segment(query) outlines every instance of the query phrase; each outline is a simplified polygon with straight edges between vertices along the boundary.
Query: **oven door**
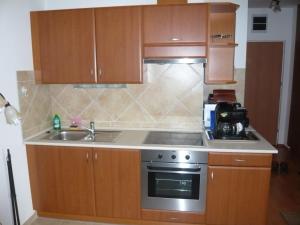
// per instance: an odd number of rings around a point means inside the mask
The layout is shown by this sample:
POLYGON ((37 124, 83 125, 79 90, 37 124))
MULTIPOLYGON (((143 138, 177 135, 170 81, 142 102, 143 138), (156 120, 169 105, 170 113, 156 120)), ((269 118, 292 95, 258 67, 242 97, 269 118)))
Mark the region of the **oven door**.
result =
POLYGON ((146 209, 157 209, 168 210, 185 211, 204 212, 205 208, 206 187, 207 175, 207 165, 205 164, 170 163, 158 163, 142 162, 142 207, 146 209))

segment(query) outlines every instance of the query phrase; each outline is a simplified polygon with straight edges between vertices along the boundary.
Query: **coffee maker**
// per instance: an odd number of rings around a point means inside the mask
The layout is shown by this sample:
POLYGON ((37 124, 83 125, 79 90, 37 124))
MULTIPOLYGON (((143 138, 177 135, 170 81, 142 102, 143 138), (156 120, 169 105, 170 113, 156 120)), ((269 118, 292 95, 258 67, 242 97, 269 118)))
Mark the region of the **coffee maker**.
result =
POLYGON ((249 120, 247 117, 247 111, 245 108, 241 107, 240 103, 219 102, 216 106, 215 111, 215 124, 213 133, 215 139, 242 139, 246 137, 246 135, 245 128, 249 126, 249 120))

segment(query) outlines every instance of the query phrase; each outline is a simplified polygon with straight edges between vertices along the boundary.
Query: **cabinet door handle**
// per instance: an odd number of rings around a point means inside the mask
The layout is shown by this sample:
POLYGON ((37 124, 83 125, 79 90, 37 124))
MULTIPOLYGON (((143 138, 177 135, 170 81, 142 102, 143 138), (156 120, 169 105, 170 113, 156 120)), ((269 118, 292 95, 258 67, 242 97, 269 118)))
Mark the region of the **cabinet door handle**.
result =
POLYGON ((95 153, 94 157, 96 161, 98 158, 98 153, 95 153))
POLYGON ((247 160, 240 159, 236 159, 233 161, 238 162, 245 162, 247 160))
POLYGON ((98 75, 101 76, 102 74, 102 70, 99 66, 98 73, 98 75))
POLYGON ((88 163, 89 159, 89 153, 87 151, 86 156, 86 160, 88 163))
POLYGON ((214 178, 214 174, 212 170, 211 175, 211 180, 215 179, 214 178))
POLYGON ((94 74, 94 70, 92 68, 90 71, 90 75, 93 76, 94 74))
POLYGON ((174 41, 180 41, 181 39, 177 37, 173 37, 169 40, 174 41))

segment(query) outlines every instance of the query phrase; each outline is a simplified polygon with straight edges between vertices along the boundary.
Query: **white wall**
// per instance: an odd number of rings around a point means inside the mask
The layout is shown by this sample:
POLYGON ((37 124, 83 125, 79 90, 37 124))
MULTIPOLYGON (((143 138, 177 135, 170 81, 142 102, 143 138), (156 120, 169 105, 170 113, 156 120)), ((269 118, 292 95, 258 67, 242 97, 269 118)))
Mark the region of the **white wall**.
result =
MULTIPOLYGON (((247 34, 247 30, 248 0, 230 0, 227 2, 231 2, 241 5, 237 11, 236 34, 236 42, 240 45, 236 48, 235 57, 235 68, 245 68, 246 60, 246 52, 247 34)), ((110 1, 106 0, 92 0, 88 1, 84 0, 46 0, 46 9, 78 8, 93 7, 111 6, 122 5, 135 5, 152 4, 156 4, 158 0, 114 0, 110 1)), ((214 2, 225 2, 222 0, 188 0, 189 3, 214 2)))
MULTIPOLYGON (((0 75, 0 92, 14 105, 18 105, 16 73, 17 70, 32 70, 31 40, 30 33, 29 12, 31 9, 43 6, 43 1, 33 0, 28 1, 16 0, 0 0, 0 66, 1 70, 0 75)), ((20 218, 23 223, 26 220, 33 214, 29 184, 26 154, 24 146, 20 127, 6 125, 3 113, 0 116, 0 179, 0 222, 4 225, 8 225, 12 224, 11 203, 10 203, 8 179, 6 164, 6 149, 10 147, 12 156, 16 190, 19 207, 20 218)))
POLYGON ((296 26, 297 8, 295 7, 293 8, 283 8, 281 13, 274 13, 271 9, 265 8, 253 8, 249 9, 248 30, 248 41, 284 41, 284 60, 283 65, 282 86, 280 107, 279 130, 278 144, 287 144, 287 139, 289 122, 291 95, 292 86, 293 70, 294 57, 295 35, 296 26), (252 32, 251 23, 252 15, 255 14, 266 14, 268 17, 268 25, 267 32, 260 33, 256 33, 252 32))

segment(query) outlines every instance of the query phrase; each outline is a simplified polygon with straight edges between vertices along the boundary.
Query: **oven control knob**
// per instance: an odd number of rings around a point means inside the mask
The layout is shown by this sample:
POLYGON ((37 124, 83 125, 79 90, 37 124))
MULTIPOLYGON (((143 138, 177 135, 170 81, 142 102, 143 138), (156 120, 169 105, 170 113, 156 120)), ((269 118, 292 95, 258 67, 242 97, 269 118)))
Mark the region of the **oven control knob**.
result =
POLYGON ((185 157, 187 161, 188 160, 190 159, 190 155, 186 155, 185 157))
POLYGON ((158 156, 159 159, 162 159, 163 157, 162 153, 161 155, 160 153, 158 156))
POLYGON ((176 155, 172 155, 171 157, 172 159, 176 159, 176 155))

